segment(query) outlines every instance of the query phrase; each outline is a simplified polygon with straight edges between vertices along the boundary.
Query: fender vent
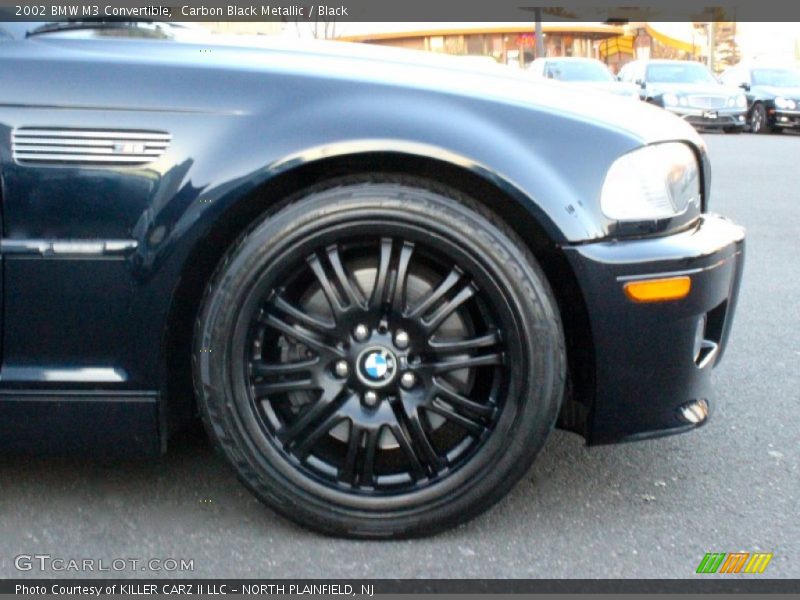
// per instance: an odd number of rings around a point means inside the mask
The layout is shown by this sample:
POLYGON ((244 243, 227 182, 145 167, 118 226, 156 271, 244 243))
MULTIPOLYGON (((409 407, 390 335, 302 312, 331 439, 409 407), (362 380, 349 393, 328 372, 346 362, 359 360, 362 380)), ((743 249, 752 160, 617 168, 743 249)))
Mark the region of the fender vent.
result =
POLYGON ((84 164, 97 165, 110 164, 143 165, 156 160, 165 152, 171 141, 171 135, 164 132, 133 130, 87 130, 56 128, 39 128, 27 127, 14 130, 12 134, 12 149, 14 161, 21 164, 84 164))

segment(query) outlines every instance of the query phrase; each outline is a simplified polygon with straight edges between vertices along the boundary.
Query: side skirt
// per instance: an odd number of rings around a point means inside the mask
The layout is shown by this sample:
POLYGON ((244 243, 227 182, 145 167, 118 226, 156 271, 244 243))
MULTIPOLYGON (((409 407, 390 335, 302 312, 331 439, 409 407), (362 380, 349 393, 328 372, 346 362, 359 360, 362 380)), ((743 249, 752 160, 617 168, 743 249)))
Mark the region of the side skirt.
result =
POLYGON ((0 452, 31 455, 76 454, 88 455, 102 459, 146 457, 158 456, 161 452, 159 421, 159 395, 154 392, 119 392, 39 390, 35 391, 0 390, 0 452))

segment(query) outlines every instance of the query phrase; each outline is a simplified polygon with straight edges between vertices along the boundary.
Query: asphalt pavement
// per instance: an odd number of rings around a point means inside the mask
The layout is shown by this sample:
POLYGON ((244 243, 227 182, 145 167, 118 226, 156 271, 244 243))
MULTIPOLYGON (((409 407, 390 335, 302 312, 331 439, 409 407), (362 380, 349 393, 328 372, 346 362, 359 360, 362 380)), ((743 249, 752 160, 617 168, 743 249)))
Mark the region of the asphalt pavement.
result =
POLYGON ((16 570, 15 556, 39 554, 73 559, 165 559, 192 560, 194 570, 180 573, 131 571, 98 573, 104 576, 395 578, 692 578, 705 552, 770 552, 775 555, 762 577, 800 578, 800 308, 800 225, 800 135, 705 135, 713 166, 711 208, 748 227, 747 258, 738 312, 726 356, 714 373, 716 411, 712 421, 700 431, 658 440, 587 449, 576 435, 556 431, 532 469, 505 500, 477 520, 434 538, 399 542, 360 542, 325 538, 292 525, 262 506, 244 489, 199 432, 191 432, 174 441, 167 456, 157 461, 104 465, 79 460, 0 456, 0 577, 87 577, 92 573, 16 570))

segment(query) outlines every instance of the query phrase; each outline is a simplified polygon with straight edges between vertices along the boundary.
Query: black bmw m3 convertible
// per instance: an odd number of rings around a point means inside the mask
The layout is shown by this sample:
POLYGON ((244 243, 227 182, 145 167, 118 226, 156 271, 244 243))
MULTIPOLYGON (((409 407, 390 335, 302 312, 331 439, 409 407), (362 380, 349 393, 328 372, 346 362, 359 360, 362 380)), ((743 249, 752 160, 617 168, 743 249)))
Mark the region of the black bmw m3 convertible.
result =
POLYGON ((332 534, 359 537, 401 537, 434 533, 470 519, 503 497, 528 469, 554 426, 576 432, 595 445, 684 432, 705 423, 713 403, 709 380, 730 332, 743 265, 744 230, 712 212, 709 163, 703 140, 681 119, 656 107, 537 84, 499 68, 476 69, 455 59, 351 44, 196 39, 165 23, 0 23, 0 163, 1 187, 0 446, 6 452, 89 452, 102 458, 166 453, 171 434, 200 416, 212 440, 247 487, 273 509, 307 527, 332 534))

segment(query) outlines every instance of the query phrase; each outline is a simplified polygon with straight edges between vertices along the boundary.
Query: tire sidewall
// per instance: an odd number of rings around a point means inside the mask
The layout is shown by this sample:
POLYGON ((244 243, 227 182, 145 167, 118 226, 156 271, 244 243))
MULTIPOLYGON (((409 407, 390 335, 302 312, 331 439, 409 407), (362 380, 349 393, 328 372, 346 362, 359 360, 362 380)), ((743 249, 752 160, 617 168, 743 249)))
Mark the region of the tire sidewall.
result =
POLYGON ((754 106, 751 121, 751 128, 754 133, 759 134, 765 134, 769 133, 770 129, 766 110, 763 104, 758 103, 754 106), (759 130, 755 128, 755 122, 756 116, 757 114, 760 122, 759 130))

